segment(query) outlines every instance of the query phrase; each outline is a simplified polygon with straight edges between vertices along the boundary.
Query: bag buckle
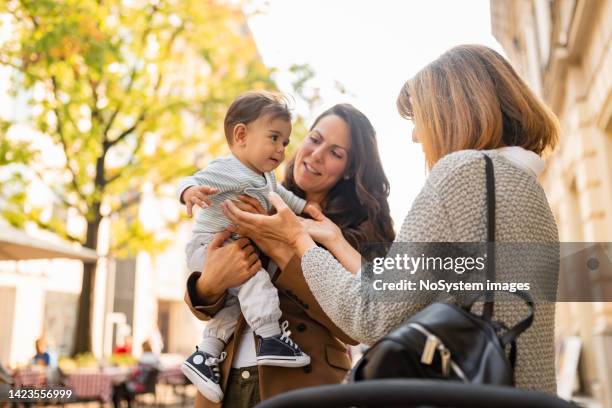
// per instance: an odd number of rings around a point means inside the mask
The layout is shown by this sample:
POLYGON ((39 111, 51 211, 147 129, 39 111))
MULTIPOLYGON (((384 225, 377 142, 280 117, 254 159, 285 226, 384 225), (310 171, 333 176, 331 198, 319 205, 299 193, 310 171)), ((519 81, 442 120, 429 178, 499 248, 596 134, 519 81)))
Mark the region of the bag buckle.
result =
POLYGON ((448 377, 450 373, 451 354, 449 350, 447 348, 441 347, 440 349, 441 363, 442 373, 444 377, 448 377))
POLYGON ((430 365, 432 364, 436 349, 437 349, 439 342, 438 338, 432 335, 428 335, 422 354, 421 359, 421 363, 425 364, 430 365))

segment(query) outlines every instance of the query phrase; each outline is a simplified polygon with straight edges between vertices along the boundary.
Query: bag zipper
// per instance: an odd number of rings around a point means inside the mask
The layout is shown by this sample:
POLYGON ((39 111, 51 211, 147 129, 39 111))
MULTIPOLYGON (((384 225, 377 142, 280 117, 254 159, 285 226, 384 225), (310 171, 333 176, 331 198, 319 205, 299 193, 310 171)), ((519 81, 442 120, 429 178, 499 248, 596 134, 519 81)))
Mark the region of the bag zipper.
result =
POLYGON ((440 354, 442 365, 442 373, 446 378, 449 374, 451 369, 461 379, 465 382, 469 382, 463 370, 452 360, 450 351, 439 338, 423 326, 417 323, 409 323, 408 326, 418 331, 422 334, 426 336, 426 341, 421 358, 421 363, 431 365, 435 355, 435 351, 438 350, 440 354))

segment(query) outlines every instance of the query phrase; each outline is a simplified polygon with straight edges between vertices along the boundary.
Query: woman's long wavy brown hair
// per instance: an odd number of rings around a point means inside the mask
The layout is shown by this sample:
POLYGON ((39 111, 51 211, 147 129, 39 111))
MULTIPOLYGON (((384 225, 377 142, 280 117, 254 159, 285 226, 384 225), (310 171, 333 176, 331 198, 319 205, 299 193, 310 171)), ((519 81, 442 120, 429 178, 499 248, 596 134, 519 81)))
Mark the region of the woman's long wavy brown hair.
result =
MULTIPOLYGON (((319 115, 310 129, 311 131, 323 117, 333 115, 339 117, 349 126, 351 141, 348 164, 345 173, 351 176, 347 179, 341 178, 328 193, 323 211, 342 231, 345 239, 367 259, 385 255, 395 236, 388 203, 390 187, 382 166, 377 146, 375 129, 365 115, 350 104, 337 104, 319 115)), ((304 199, 305 193, 296 183, 293 174, 295 157, 287 164, 284 186, 304 199)))

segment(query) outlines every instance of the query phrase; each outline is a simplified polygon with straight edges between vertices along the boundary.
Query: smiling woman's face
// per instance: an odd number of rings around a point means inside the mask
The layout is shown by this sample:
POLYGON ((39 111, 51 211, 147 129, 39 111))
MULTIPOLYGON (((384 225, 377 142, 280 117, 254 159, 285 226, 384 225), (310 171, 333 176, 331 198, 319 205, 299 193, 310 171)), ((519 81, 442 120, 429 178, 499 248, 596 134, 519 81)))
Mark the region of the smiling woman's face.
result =
POLYGON ((328 193, 331 189, 345 174, 348 163, 351 144, 350 128, 343 119, 335 115, 329 115, 320 119, 311 130, 296 155, 293 174, 296 183, 306 194, 308 200, 320 198, 328 193))

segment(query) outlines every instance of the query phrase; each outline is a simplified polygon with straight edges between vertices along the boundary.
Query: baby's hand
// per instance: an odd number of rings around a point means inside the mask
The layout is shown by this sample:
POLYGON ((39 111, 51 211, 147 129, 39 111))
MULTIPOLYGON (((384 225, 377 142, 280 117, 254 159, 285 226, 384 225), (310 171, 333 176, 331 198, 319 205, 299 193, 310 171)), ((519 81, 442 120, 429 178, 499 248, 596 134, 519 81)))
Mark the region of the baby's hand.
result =
POLYGON ((319 204, 312 202, 308 202, 304 208, 303 213, 307 214, 313 219, 319 221, 323 220, 324 216, 323 215, 322 210, 319 204))
POLYGON ((192 218, 192 209, 195 204, 202 208, 206 208, 211 205, 212 205, 212 201, 210 200, 209 196, 217 193, 219 189, 203 185, 201 186, 194 186, 190 187, 183 192, 182 198, 185 203, 187 211, 187 215, 192 218))

